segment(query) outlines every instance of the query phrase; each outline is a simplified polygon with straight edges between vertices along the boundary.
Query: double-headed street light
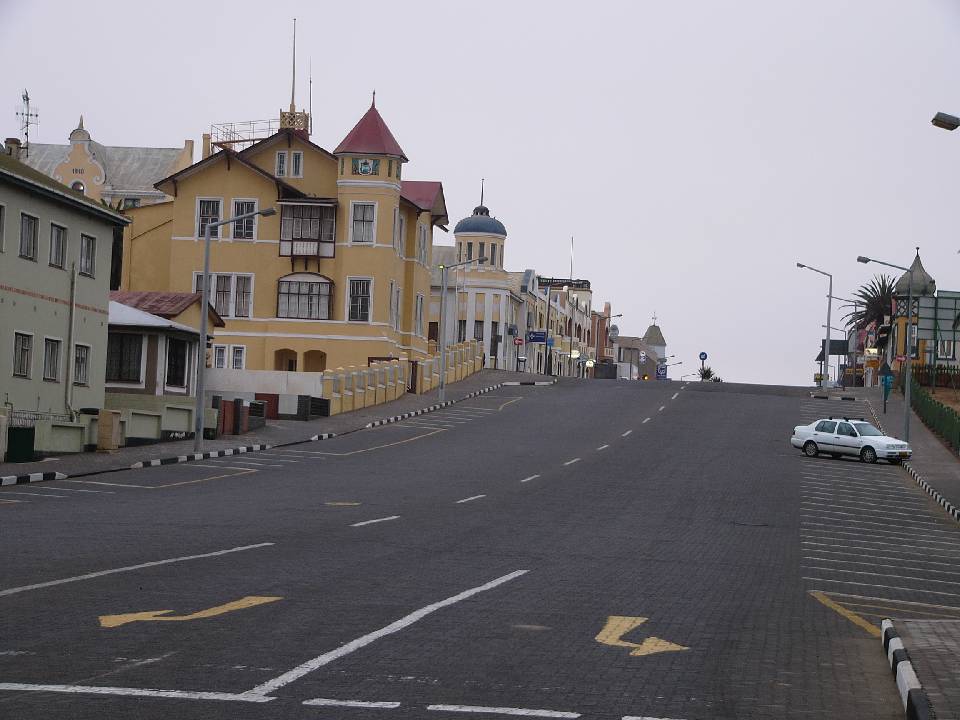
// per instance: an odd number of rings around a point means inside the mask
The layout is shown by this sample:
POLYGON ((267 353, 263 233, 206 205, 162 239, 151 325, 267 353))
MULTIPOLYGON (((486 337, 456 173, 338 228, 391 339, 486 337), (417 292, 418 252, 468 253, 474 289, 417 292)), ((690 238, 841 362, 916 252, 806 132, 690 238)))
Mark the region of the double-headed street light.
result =
POLYGON ((913 286, 913 269, 863 256, 858 256, 857 261, 864 264, 872 262, 908 272, 908 294, 905 351, 904 413, 904 441, 909 442, 911 404, 912 354, 912 336, 913 298, 912 294, 913 286))
POLYGON ((796 264, 798 268, 807 269, 828 277, 829 282, 828 291, 828 303, 826 325, 826 334, 824 350, 823 351, 824 359, 821 365, 821 373, 820 388, 825 387, 826 380, 823 371, 824 366, 829 370, 830 338, 831 311, 832 307, 832 274, 798 262, 796 264))
POLYGON ((439 336, 441 361, 440 378, 438 389, 438 400, 443 403, 445 397, 446 375, 446 323, 445 310, 447 291, 448 273, 449 269, 475 264, 482 264, 487 262, 488 258, 484 257, 475 258, 448 265, 441 264, 437 266, 441 272, 441 290, 439 327, 439 336))
POLYGON ((204 262, 201 289, 201 309, 200 340, 198 350, 198 370, 196 388, 194 427, 195 434, 194 441, 194 453, 202 453, 204 419, 204 409, 207 333, 208 325, 208 308, 210 293, 210 255, 211 231, 216 228, 259 216, 268 217, 276 214, 276 208, 269 207, 264 209, 243 214, 223 220, 206 224, 204 231, 204 262))

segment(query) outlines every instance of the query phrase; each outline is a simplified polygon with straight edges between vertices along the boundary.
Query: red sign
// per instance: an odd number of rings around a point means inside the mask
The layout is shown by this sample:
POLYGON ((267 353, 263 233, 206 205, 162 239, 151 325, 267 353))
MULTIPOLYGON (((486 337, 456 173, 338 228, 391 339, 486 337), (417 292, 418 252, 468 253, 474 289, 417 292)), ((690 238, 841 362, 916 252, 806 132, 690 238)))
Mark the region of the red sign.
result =
POLYGON ((899 362, 903 362, 906 360, 906 356, 904 355, 899 355, 894 359, 899 362))
POLYGON ((518 346, 522 345, 524 342, 522 338, 520 337, 514 337, 514 344, 518 346))

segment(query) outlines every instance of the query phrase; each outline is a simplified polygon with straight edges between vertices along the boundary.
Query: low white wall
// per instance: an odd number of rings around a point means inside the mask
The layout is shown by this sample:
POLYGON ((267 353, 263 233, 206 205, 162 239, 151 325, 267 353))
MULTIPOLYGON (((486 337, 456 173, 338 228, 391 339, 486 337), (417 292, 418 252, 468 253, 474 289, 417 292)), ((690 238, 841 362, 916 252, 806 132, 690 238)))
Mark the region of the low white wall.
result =
POLYGON ((290 372, 284 371, 264 371, 221 369, 208 369, 206 376, 206 390, 211 393, 230 392, 232 397, 240 397, 244 393, 250 393, 253 400, 253 393, 268 393, 284 395, 308 395, 316 397, 322 397, 322 387, 323 373, 290 372))

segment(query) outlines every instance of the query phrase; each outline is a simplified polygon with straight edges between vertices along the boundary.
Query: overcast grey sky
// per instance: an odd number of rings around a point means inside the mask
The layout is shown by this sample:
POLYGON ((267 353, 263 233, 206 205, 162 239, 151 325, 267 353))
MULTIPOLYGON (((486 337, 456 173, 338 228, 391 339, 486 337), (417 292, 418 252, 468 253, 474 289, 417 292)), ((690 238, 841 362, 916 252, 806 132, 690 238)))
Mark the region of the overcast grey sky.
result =
POLYGON ((94 139, 108 145, 176 146, 201 136, 213 122, 271 118, 289 103, 291 17, 298 17, 298 104, 306 105, 308 59, 313 63, 314 142, 332 150, 366 109, 375 88, 378 108, 410 159, 405 178, 442 180, 452 221, 472 212, 485 176, 487 205, 508 226, 507 267, 560 276, 569 272, 569 236, 576 236, 575 276, 591 279, 597 304, 611 300, 623 334, 642 334, 655 311, 672 352, 685 364, 671 371, 692 372, 703 349, 717 373, 730 381, 811 384, 825 315, 826 278, 795 268, 797 260, 835 273, 835 295, 849 294, 875 272, 854 261, 859 253, 907 265, 915 246, 941 289, 960 289, 959 134, 936 129, 928 122, 937 109, 960 115, 957 49, 960 44, 960 3, 955 0, 742 0, 686 2, 314 2, 59 2, 0 0, 0 109, 6 106, 5 136, 18 134, 15 113, 24 86, 40 110, 39 142, 64 142, 81 112, 94 139))

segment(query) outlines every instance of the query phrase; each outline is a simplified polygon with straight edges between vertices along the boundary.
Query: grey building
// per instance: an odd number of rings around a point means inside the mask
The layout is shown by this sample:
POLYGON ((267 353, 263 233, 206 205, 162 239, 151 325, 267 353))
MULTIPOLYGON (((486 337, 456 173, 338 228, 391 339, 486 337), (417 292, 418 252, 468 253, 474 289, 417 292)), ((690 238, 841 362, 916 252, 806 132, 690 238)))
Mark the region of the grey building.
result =
POLYGON ((19 161, 20 143, 9 139, 0 157, 0 404, 15 426, 50 415, 69 422, 81 408, 103 408, 108 321, 108 298, 114 230, 129 223, 126 218, 19 161))

